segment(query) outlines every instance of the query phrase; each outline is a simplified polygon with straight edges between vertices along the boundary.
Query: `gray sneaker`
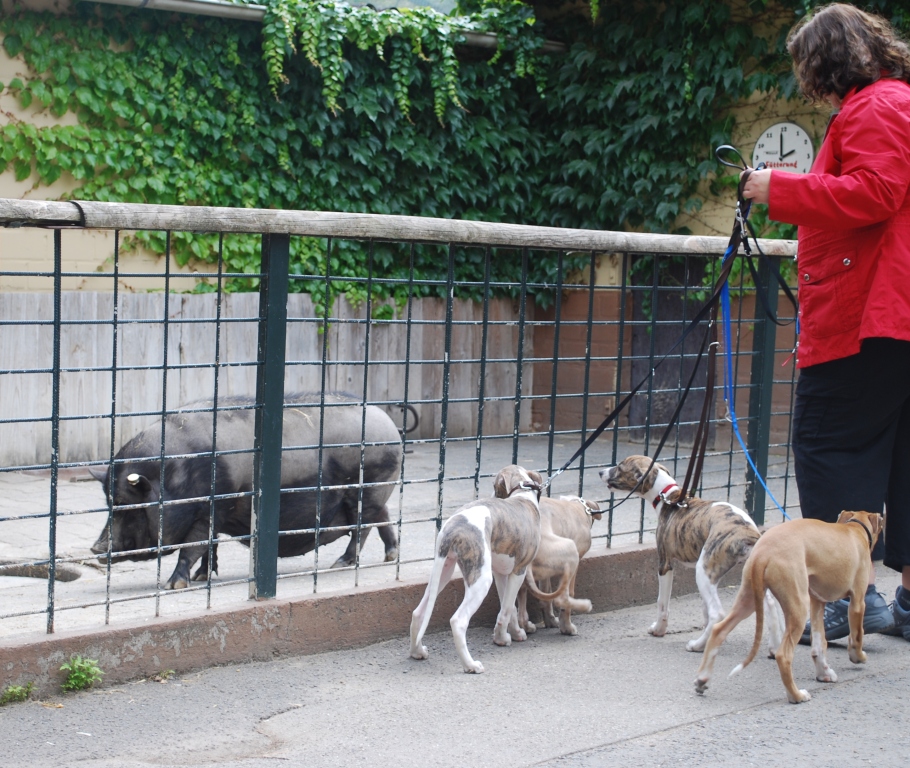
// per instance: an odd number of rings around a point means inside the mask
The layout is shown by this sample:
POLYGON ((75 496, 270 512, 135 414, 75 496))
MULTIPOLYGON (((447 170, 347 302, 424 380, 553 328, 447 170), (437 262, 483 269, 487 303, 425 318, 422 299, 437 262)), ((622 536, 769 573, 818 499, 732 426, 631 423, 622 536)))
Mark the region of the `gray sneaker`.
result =
POLYGON ((893 618, 894 626, 883 632, 885 634, 902 637, 910 642, 910 611, 902 609, 897 597, 902 587, 898 587, 895 593, 895 599, 890 603, 889 608, 893 618))
MULTIPOLYGON (((865 608, 863 624, 864 634, 882 633, 893 634, 897 614, 893 615, 882 594, 878 593, 874 585, 869 585, 865 597, 865 608)), ((824 619, 825 638, 828 642, 846 637, 849 633, 848 612, 849 601, 844 599, 825 604, 824 619)), ((805 645, 811 645, 810 623, 808 622, 798 643, 805 645)), ((904 636, 910 638, 910 622, 907 626, 908 634, 904 636)))

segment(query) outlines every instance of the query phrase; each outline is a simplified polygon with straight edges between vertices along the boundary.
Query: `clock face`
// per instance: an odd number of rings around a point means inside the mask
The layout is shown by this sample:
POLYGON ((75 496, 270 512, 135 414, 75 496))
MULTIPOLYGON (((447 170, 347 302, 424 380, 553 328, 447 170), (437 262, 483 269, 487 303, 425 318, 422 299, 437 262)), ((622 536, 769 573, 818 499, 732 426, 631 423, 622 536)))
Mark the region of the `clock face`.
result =
POLYGON ((753 152, 752 167, 757 168, 760 163, 764 163, 766 168, 798 173, 804 173, 810 170, 814 157, 814 147, 809 134, 797 124, 790 122, 780 122, 772 125, 763 131, 757 141, 753 152))

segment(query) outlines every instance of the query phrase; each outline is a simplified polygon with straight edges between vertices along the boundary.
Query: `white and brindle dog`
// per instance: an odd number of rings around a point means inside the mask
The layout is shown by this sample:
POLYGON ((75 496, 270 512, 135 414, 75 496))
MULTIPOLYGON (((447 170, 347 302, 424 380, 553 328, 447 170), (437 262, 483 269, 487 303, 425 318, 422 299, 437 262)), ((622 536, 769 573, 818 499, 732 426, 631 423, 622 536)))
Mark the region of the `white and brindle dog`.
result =
MULTIPOLYGON (((527 637, 517 620, 516 597, 539 547, 541 535, 539 497, 542 481, 541 474, 510 464, 499 472, 494 483, 495 498, 475 500, 456 511, 443 525, 436 539, 434 564, 424 596, 412 615, 410 655, 416 659, 427 659, 427 648, 421 645, 437 596, 450 580, 457 563, 464 579, 465 597, 450 621, 457 652, 466 673, 483 673, 483 665, 472 658, 467 646, 466 633, 470 619, 480 606, 494 581, 500 598, 500 608, 494 631, 494 643, 509 646, 513 639, 523 641, 527 637)), ((540 596, 551 600, 558 596, 554 593, 540 596)), ((560 586, 560 591, 569 589, 567 581, 560 586)))
MULTIPOLYGON (((680 489, 665 467, 641 455, 632 455, 614 467, 601 470, 600 476, 611 490, 632 493, 646 500, 656 509, 658 517, 656 532, 659 586, 658 593, 658 617, 648 631, 659 638, 667 632, 674 562, 695 568, 697 586, 704 605, 705 627, 702 635, 686 643, 687 650, 697 652, 703 651, 713 626, 725 616, 718 592, 718 583, 733 567, 744 562, 761 536, 758 527, 744 511, 729 503, 703 500, 698 498, 679 499, 680 489)), ((780 612, 769 592, 766 597, 769 621, 769 654, 773 656, 781 641, 780 612)))
MULTIPOLYGON (((592 607, 589 600, 574 600, 578 563, 590 549, 592 541, 591 530, 594 520, 602 517, 598 503, 575 496, 562 496, 557 499, 542 497, 540 501, 541 525, 541 544, 529 570, 532 577, 541 581, 541 588, 551 589, 551 578, 562 578, 567 564, 570 572, 568 593, 552 601, 541 601, 544 625, 549 628, 559 626, 561 634, 576 635, 578 630, 571 620, 572 611, 587 613, 592 607), (560 611, 558 623, 553 610, 555 605, 560 611)), ((530 620, 527 608, 528 585, 523 583, 518 596, 519 625, 529 634, 536 632, 538 626, 530 620)))

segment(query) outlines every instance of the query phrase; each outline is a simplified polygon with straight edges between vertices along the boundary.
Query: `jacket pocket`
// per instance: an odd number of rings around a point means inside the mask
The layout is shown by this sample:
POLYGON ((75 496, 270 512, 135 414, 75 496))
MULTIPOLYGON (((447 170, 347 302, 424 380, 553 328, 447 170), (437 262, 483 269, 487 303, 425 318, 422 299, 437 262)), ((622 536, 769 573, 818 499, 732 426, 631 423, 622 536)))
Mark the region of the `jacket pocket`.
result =
POLYGON ((855 249, 831 248, 824 252, 813 252, 811 258, 804 259, 801 253, 798 263, 799 295, 801 314, 801 326, 811 337, 822 338, 850 331, 861 323, 865 302, 865 289, 863 277, 858 268, 858 255, 855 249))

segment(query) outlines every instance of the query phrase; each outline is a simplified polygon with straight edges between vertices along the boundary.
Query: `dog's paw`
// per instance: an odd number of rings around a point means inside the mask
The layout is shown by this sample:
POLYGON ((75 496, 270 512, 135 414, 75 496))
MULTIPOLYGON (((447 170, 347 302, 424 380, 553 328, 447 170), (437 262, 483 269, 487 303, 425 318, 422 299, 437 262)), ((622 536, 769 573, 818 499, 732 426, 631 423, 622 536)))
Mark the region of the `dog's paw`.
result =
POLYGON ((464 672, 470 674, 482 674, 484 671, 484 667, 480 662, 476 661, 472 661, 471 665, 464 665, 464 672))
POLYGON ((494 643, 497 645, 506 647, 511 645, 512 639, 511 635, 507 631, 502 633, 494 633, 494 643))
POLYGON ((522 642, 527 640, 527 634, 524 629, 519 627, 517 630, 513 630, 511 637, 517 642, 522 642))
POLYGON ((560 632, 565 635, 574 636, 578 634, 577 627, 571 623, 567 623, 569 624, 560 627, 560 632))
POLYGON ((525 623, 523 628, 527 635, 534 634, 537 630, 537 626, 533 622, 529 621, 525 623))
POLYGON ((411 657, 418 660, 424 660, 428 658, 428 650, 426 646, 422 645, 416 648, 412 648, 410 652, 411 657))
POLYGON ((829 667, 816 675, 816 680, 820 682, 836 683, 838 679, 837 675, 834 670, 829 667))
POLYGON ((659 637, 663 637, 666 633, 667 629, 667 625, 665 622, 657 621, 651 625, 648 631, 652 636, 659 637))
POLYGON ((708 678, 698 677, 694 682, 696 692, 699 694, 704 694, 708 687, 708 678))
POLYGON ((795 700, 788 695, 788 699, 790 703, 797 704, 807 702, 811 700, 811 696, 809 692, 803 689, 799 689, 797 698, 795 700))
POLYGON ((687 651, 694 652, 702 652, 704 649, 706 644, 706 640, 701 637, 693 640, 688 641, 686 645, 687 651))
POLYGON ((867 654, 861 650, 857 651, 851 647, 848 652, 849 657, 852 663, 857 664, 866 663, 867 659, 867 654))

